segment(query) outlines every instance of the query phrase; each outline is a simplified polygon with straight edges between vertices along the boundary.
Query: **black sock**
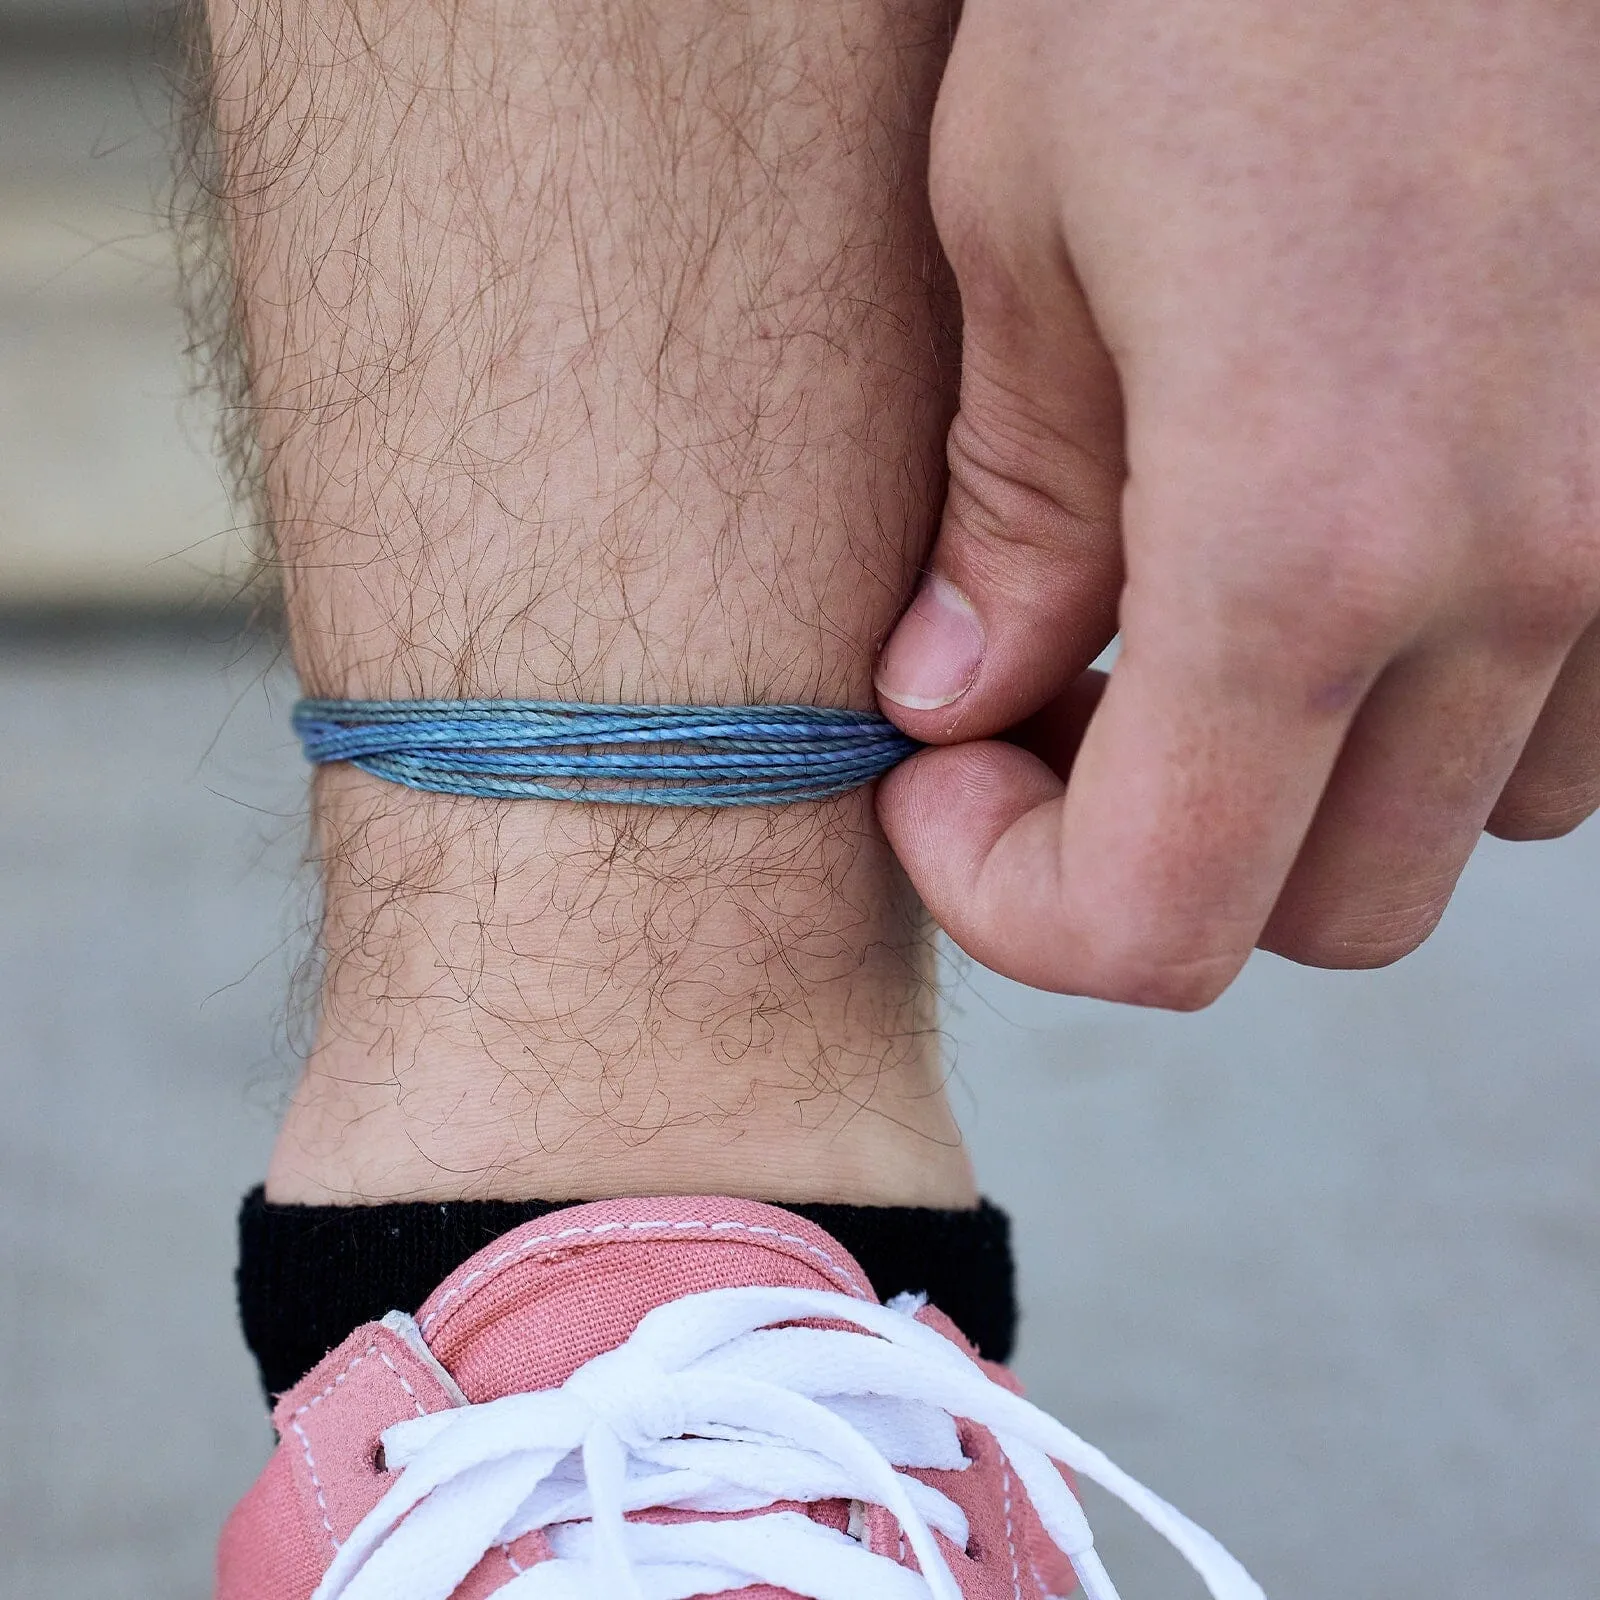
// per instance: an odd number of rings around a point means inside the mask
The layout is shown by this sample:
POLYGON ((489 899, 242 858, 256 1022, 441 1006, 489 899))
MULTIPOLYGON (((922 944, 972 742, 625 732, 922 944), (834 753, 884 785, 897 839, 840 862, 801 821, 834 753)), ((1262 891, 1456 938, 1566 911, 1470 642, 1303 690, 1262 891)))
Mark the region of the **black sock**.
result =
MULTIPOLYGON (((451 1271, 510 1229, 570 1204, 537 1200, 429 1202, 360 1206, 309 1206, 269 1204, 259 1187, 247 1195, 240 1212, 239 1304, 244 1333, 269 1396, 288 1389, 356 1328, 395 1309, 413 1312, 451 1271)), ((882 1300, 907 1291, 927 1293, 989 1360, 1007 1360, 1015 1335, 1014 1273, 1007 1214, 986 1200, 975 1210, 806 1204, 783 1207, 823 1228, 853 1254, 882 1300)))

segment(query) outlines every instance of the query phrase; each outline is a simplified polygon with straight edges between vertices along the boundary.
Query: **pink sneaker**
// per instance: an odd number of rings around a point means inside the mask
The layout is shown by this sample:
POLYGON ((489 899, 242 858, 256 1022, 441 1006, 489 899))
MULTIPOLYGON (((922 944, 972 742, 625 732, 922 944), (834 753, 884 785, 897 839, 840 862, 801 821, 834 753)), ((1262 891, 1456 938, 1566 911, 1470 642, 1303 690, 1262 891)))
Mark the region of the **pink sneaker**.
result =
POLYGON ((1044 1600, 1081 1586, 1086 1600, 1115 1600, 1083 1515, 1056 1462, 1099 1482, 1139 1512, 1189 1559, 1218 1600, 1261 1600, 1261 1590, 1216 1541, 1022 1398, 1005 1370, 980 1360, 947 1317, 908 1296, 882 1307, 857 1264, 824 1232, 786 1211, 748 1202, 703 1198, 583 1204, 517 1228, 450 1275, 414 1318, 398 1311, 354 1334, 277 1404, 278 1450, 226 1526, 218 1558, 218 1600, 511 1600, 676 1600, 731 1595, 756 1600, 1044 1600))

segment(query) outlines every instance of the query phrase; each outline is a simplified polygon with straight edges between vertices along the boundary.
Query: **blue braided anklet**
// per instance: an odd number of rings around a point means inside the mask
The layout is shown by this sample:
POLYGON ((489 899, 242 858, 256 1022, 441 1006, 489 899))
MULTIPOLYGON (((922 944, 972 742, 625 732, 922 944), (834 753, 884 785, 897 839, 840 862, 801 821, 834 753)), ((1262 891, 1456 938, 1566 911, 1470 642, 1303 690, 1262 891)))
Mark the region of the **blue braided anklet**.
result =
POLYGON ((296 704, 292 721, 311 763, 349 762, 368 773, 418 790, 497 799, 542 799, 664 806, 756 806, 834 798, 879 776, 920 747, 876 713, 804 705, 636 706, 509 700, 350 701, 307 699, 296 704))

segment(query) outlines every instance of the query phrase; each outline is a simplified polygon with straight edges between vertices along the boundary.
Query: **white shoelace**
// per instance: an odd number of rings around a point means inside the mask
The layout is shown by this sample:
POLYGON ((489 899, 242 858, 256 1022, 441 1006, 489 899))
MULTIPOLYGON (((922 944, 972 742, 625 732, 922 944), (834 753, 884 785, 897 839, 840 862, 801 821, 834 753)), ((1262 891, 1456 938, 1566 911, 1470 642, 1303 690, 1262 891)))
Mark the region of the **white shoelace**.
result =
POLYGON ((899 1469, 966 1467, 955 1417, 979 1424, 994 1436, 1052 1538, 1079 1574, 1085 1600, 1117 1600, 1082 1511, 1053 1462, 1063 1463, 1121 1499, 1183 1554, 1217 1600, 1265 1600, 1261 1589, 1220 1543, 1069 1430, 989 1378, 947 1339, 916 1321, 909 1296, 882 1308, 833 1292, 751 1287, 694 1294, 649 1311, 624 1345, 583 1365, 560 1388, 463 1406, 400 1423, 383 1433, 386 1464, 402 1475, 341 1546, 312 1600, 446 1600, 485 1554, 544 1529, 557 1558, 530 1566, 498 1591, 510 1600, 679 1600, 766 1583, 815 1600, 961 1600, 961 1591, 933 1535, 937 1529, 961 1549, 969 1540, 966 1517, 952 1500, 899 1469), (919 1562, 920 1574, 801 1514, 762 1509, 824 1500, 880 1505, 894 1514, 919 1562), (706 1514, 755 1511, 758 1515, 660 1524, 627 1521, 628 1512, 667 1508, 706 1514), (862 1332, 780 1325, 802 1320, 844 1323, 862 1332))

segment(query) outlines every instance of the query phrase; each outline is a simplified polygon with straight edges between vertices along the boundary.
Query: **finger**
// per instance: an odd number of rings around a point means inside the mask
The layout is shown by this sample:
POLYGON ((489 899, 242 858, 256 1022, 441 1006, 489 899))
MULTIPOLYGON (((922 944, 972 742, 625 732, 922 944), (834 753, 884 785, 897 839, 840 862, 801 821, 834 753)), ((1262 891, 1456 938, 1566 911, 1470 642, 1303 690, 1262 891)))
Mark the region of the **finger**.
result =
POLYGON ((1392 665, 1368 697, 1348 734, 1321 805, 1260 940, 1263 947, 1304 964, 1336 969, 1385 966, 1419 946, 1437 924, 1535 721, 1557 670, 1558 658, 1537 669, 1475 644, 1447 651, 1421 651, 1392 665))
POLYGON ((1518 761, 1487 823, 1490 832, 1510 840, 1550 839, 1567 833, 1600 808, 1600 621, 1591 625, 1567 658, 1518 761))
POLYGON ((1133 626, 1063 789, 1043 761, 1006 746, 984 743, 922 753, 883 781, 879 816, 914 885, 955 941, 988 966, 1036 987, 1183 1010, 1209 1003, 1232 980, 1253 947, 1310 824, 1352 714, 1378 667, 1342 657, 1337 666, 1299 639, 1294 652, 1247 625, 1200 631, 1175 624, 1169 629, 1133 626))
POLYGON ((946 197, 937 209, 962 293, 964 340, 960 407, 948 438, 949 483, 940 527, 920 589, 879 657, 877 684, 884 711, 914 736, 933 743, 980 737, 1008 727, 1057 695, 1083 671, 1113 636, 1122 570, 1118 524, 1123 476, 1120 402, 1116 376, 1076 282, 1058 250, 1039 252, 1051 267, 1048 283, 1022 283, 983 240, 985 221, 961 214, 963 203, 946 197))
POLYGON ((1053 702, 1009 731, 1005 743, 974 742, 914 757, 880 782, 879 801, 895 819, 895 838, 918 859, 936 854, 950 865, 949 873, 928 881, 929 908, 943 927, 960 918, 970 889, 993 845, 1022 812, 1058 801, 1108 679, 1103 672, 1089 671, 1053 702), (967 824, 957 839, 927 837, 937 816, 938 796, 946 787, 960 790, 968 804, 967 824), (936 759, 939 764, 936 782, 924 791, 921 766, 936 759), (960 854, 952 859, 946 853, 952 842, 960 854), (886 796, 885 786, 898 786, 898 792, 886 796), (924 804, 924 792, 933 804, 924 804))

